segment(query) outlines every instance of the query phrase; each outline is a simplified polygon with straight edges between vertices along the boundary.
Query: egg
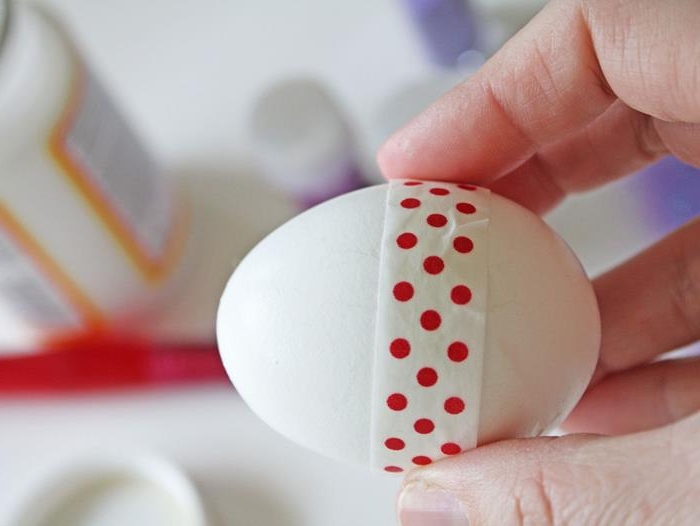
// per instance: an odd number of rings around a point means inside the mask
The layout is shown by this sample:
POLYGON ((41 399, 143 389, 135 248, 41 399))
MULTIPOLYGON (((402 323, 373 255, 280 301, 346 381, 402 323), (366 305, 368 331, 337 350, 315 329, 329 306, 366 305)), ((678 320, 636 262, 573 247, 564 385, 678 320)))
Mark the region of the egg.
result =
POLYGON ((274 231, 251 251, 232 275, 221 298, 217 323, 219 347, 226 370, 243 399, 262 420, 288 438, 323 455, 397 474, 499 439, 538 436, 559 424, 574 407, 588 384, 597 361, 600 339, 600 317, 591 283, 571 250, 541 218, 515 203, 478 186, 399 180, 346 194, 308 210, 274 231))

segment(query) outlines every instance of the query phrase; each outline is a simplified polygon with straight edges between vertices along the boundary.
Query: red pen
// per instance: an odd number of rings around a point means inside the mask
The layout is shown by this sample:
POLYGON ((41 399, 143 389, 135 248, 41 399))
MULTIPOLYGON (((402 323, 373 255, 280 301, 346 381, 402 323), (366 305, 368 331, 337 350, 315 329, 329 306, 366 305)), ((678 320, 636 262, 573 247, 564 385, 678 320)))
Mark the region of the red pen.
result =
POLYGON ((73 392, 167 385, 172 384, 226 380, 227 376, 221 362, 216 344, 212 342, 172 343, 155 342, 144 339, 111 337, 64 343, 39 353, 8 356, 0 359, 0 394, 41 394, 59 392, 73 392))

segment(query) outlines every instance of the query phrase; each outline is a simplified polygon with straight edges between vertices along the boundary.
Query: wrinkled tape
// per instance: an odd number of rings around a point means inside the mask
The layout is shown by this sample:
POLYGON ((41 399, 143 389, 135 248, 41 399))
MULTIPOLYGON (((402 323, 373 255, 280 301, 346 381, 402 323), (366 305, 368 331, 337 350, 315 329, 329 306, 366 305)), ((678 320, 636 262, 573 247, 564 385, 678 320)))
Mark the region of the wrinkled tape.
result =
POLYGON ((477 442, 486 325, 488 238, 490 191, 469 185, 396 180, 389 183, 380 261, 370 439, 371 465, 378 470, 401 472, 474 447, 477 442))

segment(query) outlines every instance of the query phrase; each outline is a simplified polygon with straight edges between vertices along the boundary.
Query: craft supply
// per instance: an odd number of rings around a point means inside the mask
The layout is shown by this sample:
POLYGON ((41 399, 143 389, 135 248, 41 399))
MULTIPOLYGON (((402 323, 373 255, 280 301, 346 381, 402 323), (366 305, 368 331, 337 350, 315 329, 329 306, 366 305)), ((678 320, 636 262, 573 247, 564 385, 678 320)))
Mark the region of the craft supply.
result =
POLYGON ((188 212, 178 191, 163 176, 160 169, 103 86, 86 65, 69 39, 49 16, 26 3, 0 1, 0 203, 0 351, 39 348, 47 341, 100 330, 116 323, 138 326, 144 315, 164 299, 183 274, 188 232, 188 212))
POLYGON ((478 25, 469 0, 401 0, 417 29, 432 61, 443 67, 454 67, 458 65, 460 57, 465 52, 478 46, 478 25))
POLYGON ((136 453, 127 456, 123 452, 103 451, 99 454, 68 460, 61 466, 49 471, 20 497, 16 509, 11 512, 13 526, 111 526, 119 524, 158 526, 205 526, 209 523, 204 505, 196 487, 183 470, 168 460, 152 454, 136 453))
POLYGON ((325 87, 312 79, 287 79, 273 86, 260 97, 256 103, 251 118, 251 150, 257 164, 268 181, 291 196, 303 207, 308 207, 343 193, 362 187, 365 183, 359 169, 351 129, 337 102, 325 87))
POLYGON ((28 353, 24 355, 0 357, 0 395, 33 395, 112 390, 118 389, 159 387, 181 383, 216 382, 226 378, 216 345, 212 342, 194 342, 186 343, 158 342, 131 337, 122 337, 91 339, 80 342, 71 342, 44 352, 28 353))
POLYGON ((637 195, 640 201, 640 219, 646 222, 651 233, 654 238, 662 235, 666 235, 686 222, 700 215, 700 169, 684 163, 674 157, 667 157, 646 168, 634 176, 630 181, 628 190, 637 195))
POLYGON ((371 465, 375 469, 398 473, 498 439, 539 435, 558 424, 574 406, 588 384, 597 359, 600 336, 599 314, 591 284, 569 248, 539 217, 516 204, 473 185, 415 181, 394 181, 336 198, 293 219, 263 240, 239 266, 226 287, 219 310, 217 328, 222 359, 235 386, 254 411, 273 428, 304 446, 334 458, 371 465))

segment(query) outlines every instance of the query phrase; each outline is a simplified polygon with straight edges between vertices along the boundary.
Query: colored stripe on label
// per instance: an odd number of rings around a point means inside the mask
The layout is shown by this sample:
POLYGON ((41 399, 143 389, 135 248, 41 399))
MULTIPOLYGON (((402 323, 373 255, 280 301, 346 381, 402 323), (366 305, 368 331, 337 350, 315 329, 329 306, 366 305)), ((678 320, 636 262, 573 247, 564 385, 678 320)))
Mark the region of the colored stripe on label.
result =
POLYGON ((94 78, 82 68, 76 79, 64 112, 51 134, 48 145, 50 154, 62 173, 72 185, 112 236, 127 258, 147 282, 154 284, 168 276, 181 256, 190 221, 189 210, 183 210, 157 166, 140 146, 131 131, 94 78))
MULTIPOLYGON (((6 206, 0 203, 0 228, 26 257, 25 260, 31 263, 37 271, 38 275, 35 279, 44 279, 46 284, 37 284, 38 287, 46 287, 53 289, 46 294, 55 292, 64 300, 81 319, 83 329, 95 329, 103 324, 103 317, 98 308, 52 257, 46 252, 35 238, 19 221, 6 206)), ((70 318, 72 313, 66 313, 65 317, 70 318)), ((58 327, 58 329, 67 329, 67 327, 58 327)))

